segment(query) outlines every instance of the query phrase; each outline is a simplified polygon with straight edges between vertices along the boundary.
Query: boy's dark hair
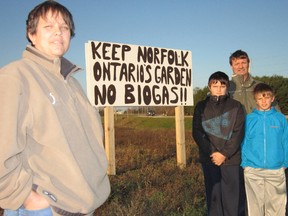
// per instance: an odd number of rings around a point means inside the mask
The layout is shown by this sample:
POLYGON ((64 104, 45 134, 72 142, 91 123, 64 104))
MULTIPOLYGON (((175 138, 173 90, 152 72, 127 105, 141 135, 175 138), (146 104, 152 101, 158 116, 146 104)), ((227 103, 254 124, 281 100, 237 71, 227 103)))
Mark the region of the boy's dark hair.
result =
POLYGON ((209 77, 208 83, 208 86, 211 86, 212 83, 215 83, 219 81, 222 84, 226 85, 228 88, 229 84, 229 78, 227 74, 223 72, 219 71, 215 72, 209 77))
POLYGON ((260 83, 256 85, 253 91, 254 96, 259 93, 267 93, 271 92, 271 96, 274 96, 274 92, 271 86, 267 84, 263 83, 260 83))
POLYGON ((231 54, 230 58, 229 56, 229 61, 230 65, 232 65, 232 61, 235 59, 240 59, 238 58, 243 59, 247 59, 248 63, 250 63, 250 60, 248 55, 245 51, 239 50, 238 50, 231 54))
POLYGON ((45 18, 46 14, 51 10, 52 14, 56 14, 60 13, 62 15, 63 19, 68 26, 69 26, 71 38, 74 37, 75 33, 75 27, 72 14, 69 11, 66 7, 53 0, 48 0, 38 5, 32 10, 30 12, 26 21, 26 37, 31 44, 33 44, 32 43, 29 37, 29 33, 33 35, 34 34, 36 33, 36 30, 39 20, 40 17, 45 18))

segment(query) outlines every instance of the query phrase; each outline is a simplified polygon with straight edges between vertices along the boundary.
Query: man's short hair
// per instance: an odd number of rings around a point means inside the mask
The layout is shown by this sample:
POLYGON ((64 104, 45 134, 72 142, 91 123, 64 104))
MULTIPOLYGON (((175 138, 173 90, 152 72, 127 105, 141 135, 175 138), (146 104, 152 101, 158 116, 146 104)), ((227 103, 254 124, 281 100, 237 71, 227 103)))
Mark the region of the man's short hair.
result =
POLYGON ((230 65, 232 65, 232 61, 236 59, 247 59, 248 63, 250 63, 250 60, 248 55, 245 51, 239 50, 238 50, 231 54, 230 58, 229 56, 229 61, 230 65))

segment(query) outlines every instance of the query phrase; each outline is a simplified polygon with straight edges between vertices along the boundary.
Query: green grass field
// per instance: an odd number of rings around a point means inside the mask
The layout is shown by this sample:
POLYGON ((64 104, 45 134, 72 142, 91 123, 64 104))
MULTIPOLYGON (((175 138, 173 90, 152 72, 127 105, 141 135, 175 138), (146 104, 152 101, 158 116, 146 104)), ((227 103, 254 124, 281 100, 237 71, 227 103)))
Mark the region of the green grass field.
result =
MULTIPOLYGON (((146 130, 155 129, 174 129, 175 127, 175 117, 167 116, 155 116, 151 117, 132 115, 117 115, 115 118, 115 125, 121 127, 121 126, 126 127, 134 127, 140 129, 148 129, 146 130)), ((190 130, 191 132, 192 124, 192 118, 191 116, 189 117, 185 117, 185 130, 190 130)))

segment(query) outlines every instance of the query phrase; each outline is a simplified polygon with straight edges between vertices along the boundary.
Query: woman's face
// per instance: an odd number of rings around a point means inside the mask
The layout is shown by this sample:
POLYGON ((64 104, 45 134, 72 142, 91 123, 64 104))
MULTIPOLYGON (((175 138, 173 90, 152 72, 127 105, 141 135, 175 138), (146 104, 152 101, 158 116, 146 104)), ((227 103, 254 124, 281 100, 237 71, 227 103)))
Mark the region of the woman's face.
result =
POLYGON ((66 53, 69 48, 71 35, 70 36, 70 31, 69 27, 65 22, 62 17, 61 13, 56 13, 52 14, 50 10, 46 15, 46 17, 40 17, 37 26, 35 34, 29 33, 29 37, 32 42, 33 46, 47 55, 54 58, 62 57, 66 53))

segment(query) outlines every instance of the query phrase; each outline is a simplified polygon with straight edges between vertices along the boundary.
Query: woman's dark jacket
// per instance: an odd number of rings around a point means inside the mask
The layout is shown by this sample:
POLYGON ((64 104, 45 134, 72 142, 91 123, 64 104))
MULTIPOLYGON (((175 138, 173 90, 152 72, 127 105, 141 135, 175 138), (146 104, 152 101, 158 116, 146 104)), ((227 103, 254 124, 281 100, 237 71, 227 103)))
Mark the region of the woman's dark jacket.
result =
POLYGON ((193 130, 192 134, 195 141, 199 148, 200 162, 203 163, 211 163, 210 155, 214 152, 219 152, 227 157, 224 165, 236 165, 240 164, 241 158, 240 148, 244 133, 244 126, 245 114, 243 109, 241 103, 226 95, 224 96, 209 96, 204 100, 198 103, 195 108, 193 118, 193 130))

